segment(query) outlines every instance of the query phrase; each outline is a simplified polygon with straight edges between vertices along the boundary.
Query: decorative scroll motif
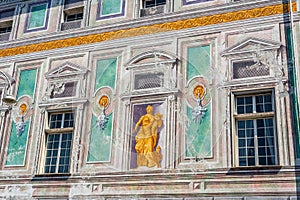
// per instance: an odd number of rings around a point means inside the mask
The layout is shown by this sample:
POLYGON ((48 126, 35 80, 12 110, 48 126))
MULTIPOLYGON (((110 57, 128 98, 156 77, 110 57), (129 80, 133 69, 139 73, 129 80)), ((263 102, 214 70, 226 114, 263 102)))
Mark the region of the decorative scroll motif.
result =
POLYGON ((161 167, 160 163, 162 159, 162 155, 160 151, 162 147, 158 146, 157 145, 156 150, 154 149, 157 144, 158 136, 158 128, 162 126, 162 119, 163 115, 159 113, 155 113, 155 115, 152 114, 153 110, 152 106, 148 105, 146 109, 147 114, 143 115, 136 124, 136 125, 133 131, 134 133, 137 132, 139 126, 141 126, 135 138, 136 142, 135 151, 136 149, 137 155, 137 165, 138 167, 143 166, 149 167, 150 168, 156 166, 159 168, 161 167))
MULTIPOLYGON (((15 55, 48 50, 80 45, 86 44, 90 44, 98 42, 130 37, 157 33, 175 30, 179 30, 183 29, 222 23, 267 16, 286 13, 289 12, 289 4, 278 4, 264 7, 225 13, 208 16, 204 16, 197 18, 188 19, 145 26, 140 27, 114 31, 94 34, 61 40, 57 40, 35 44, 26 45, 17 47, 7 48, 0 50, 0 57, 11 56, 15 55)), ((292 4, 292 11, 294 12, 297 10, 295 1, 292 4)))

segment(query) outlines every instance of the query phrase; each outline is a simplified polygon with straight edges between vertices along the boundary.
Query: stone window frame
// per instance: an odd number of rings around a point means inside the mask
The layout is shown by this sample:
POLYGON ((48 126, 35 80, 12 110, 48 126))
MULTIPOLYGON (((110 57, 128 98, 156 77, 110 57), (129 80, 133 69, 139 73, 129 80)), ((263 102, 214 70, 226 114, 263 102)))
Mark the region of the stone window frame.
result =
MULTIPOLYGON (((40 174, 69 174, 71 170, 72 162, 71 162, 73 146, 74 146, 74 136, 75 116, 75 112, 72 110, 62 110, 60 111, 49 111, 45 122, 45 130, 43 138, 44 142, 42 143, 41 150, 41 157, 39 169, 40 174), (46 161, 48 150, 48 136, 52 134, 55 135, 61 135, 59 139, 58 149, 57 156, 57 161, 55 169, 55 172, 45 172, 46 161), (60 163, 61 146, 62 134, 72 133, 72 138, 70 146, 70 151, 68 167, 69 170, 66 172, 61 172, 63 173, 58 172, 58 168, 61 166, 60 163), (72 127, 62 128, 51 128, 50 124, 51 116, 54 115, 62 114, 64 117, 66 113, 72 113, 73 115, 73 125, 72 127)), ((63 116, 62 122, 63 123, 65 122, 63 116)), ((51 159, 52 161, 52 156, 51 159)))
MULTIPOLYGON (((275 88, 271 87, 267 87, 259 90, 249 89, 241 89, 236 91, 234 90, 231 91, 231 129, 232 157, 232 161, 233 167, 243 168, 243 167, 247 168, 256 167, 265 167, 278 166, 280 162, 279 156, 281 149, 278 145, 280 141, 278 134, 278 125, 277 123, 278 113, 276 113, 276 105, 275 88), (247 120, 251 120, 255 121, 259 119, 267 119, 272 117, 273 121, 274 153, 275 160, 273 165, 259 165, 258 161, 259 155, 263 155, 257 152, 259 147, 257 135, 257 125, 254 125, 253 132, 254 130, 254 147, 255 151, 254 152, 255 164, 251 165, 241 166, 239 163, 239 145, 238 130, 237 132, 238 125, 237 121, 247 120), (252 97, 259 96, 266 94, 271 94, 272 102, 272 112, 255 112, 255 108, 252 113, 240 114, 237 113, 236 101, 237 97, 252 97)), ((257 102, 252 102, 255 103, 257 102)), ((255 123, 257 122, 252 122, 255 123)))

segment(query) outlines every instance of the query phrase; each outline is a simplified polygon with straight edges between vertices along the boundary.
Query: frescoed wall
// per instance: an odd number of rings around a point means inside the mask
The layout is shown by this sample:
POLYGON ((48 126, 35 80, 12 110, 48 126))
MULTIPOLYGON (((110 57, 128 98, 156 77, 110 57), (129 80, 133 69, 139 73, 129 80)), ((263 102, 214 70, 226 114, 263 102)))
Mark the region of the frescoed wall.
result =
MULTIPOLYGON (((201 104, 206 110, 201 122, 198 122, 193 119, 193 109, 195 108, 197 99, 193 96, 191 101, 196 101, 193 105, 188 104, 187 109, 187 115, 189 119, 187 126, 186 139, 185 137, 186 145, 186 157, 207 157, 211 156, 211 107, 209 90, 207 82, 208 81, 210 66, 210 53, 211 49, 210 45, 200 46, 192 47, 188 48, 187 57, 188 61, 187 70, 187 80, 191 91, 193 91, 195 87, 199 85, 203 86, 205 90, 205 94, 201 100, 201 104)), ((192 92, 188 92, 190 96, 193 95, 192 92)))
POLYGON ((34 68, 32 69, 21 70, 19 78, 19 82, 17 96, 18 101, 15 110, 12 115, 12 119, 13 119, 12 123, 10 136, 8 149, 6 157, 6 161, 5 166, 23 166, 25 159, 29 132, 30 128, 31 116, 30 105, 34 96, 35 88, 37 74, 38 68, 34 68), (22 104, 26 106, 23 118, 25 125, 23 132, 18 132, 17 127, 22 119, 20 115, 19 108, 22 104))
MULTIPOLYGON (((108 121, 106 125, 105 129, 100 131, 97 125, 97 118, 100 114, 100 112, 96 112, 92 117, 92 125, 89 145, 88 162, 105 162, 110 161, 111 147, 111 134, 112 130, 113 114, 109 113, 108 117, 108 121)), ((105 91, 115 88, 115 82, 117 62, 117 58, 110 58, 112 59, 98 60, 97 65, 96 73, 95 90, 95 104, 98 104, 100 97, 104 95, 111 96, 105 91)))

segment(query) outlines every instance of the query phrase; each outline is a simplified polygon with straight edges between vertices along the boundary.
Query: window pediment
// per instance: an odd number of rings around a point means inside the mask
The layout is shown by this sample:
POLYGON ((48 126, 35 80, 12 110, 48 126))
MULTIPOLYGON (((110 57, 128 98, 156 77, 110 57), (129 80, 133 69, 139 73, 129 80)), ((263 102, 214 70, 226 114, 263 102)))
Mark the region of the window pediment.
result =
POLYGON ((83 89, 85 87, 83 83, 85 73, 86 74, 88 70, 88 69, 79 66, 75 64, 70 62, 67 62, 62 65, 53 69, 46 73, 45 74, 45 78, 47 79, 48 83, 47 87, 46 92, 43 98, 43 101, 53 100, 54 99, 58 100, 59 99, 63 101, 67 100, 67 99, 72 97, 74 101, 77 98, 81 98, 85 96, 83 89))
POLYGON ((281 43, 276 42, 272 41, 255 38, 247 38, 247 39, 227 49, 221 53, 221 56, 229 56, 239 54, 251 53, 255 52, 259 49, 261 51, 270 51, 279 49, 281 47, 281 43))
POLYGON ((67 62, 62 65, 58 67, 53 69, 46 73, 45 74, 46 79, 52 78, 59 78, 68 76, 72 76, 76 75, 85 74, 88 70, 85 68, 79 66, 73 63, 67 62))

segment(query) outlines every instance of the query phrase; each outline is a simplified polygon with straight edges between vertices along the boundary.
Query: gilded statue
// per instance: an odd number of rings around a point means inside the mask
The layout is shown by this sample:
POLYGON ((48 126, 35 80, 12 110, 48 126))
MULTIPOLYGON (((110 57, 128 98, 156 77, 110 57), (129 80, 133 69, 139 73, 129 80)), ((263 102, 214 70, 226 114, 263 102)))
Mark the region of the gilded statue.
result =
POLYGON ((142 116, 136 124, 134 130, 133 129, 134 134, 138 129, 140 125, 140 128, 135 138, 136 142, 135 149, 137 153, 137 165, 138 167, 143 166, 152 167, 156 166, 159 168, 161 167, 160 163, 162 158, 161 151, 160 153, 161 147, 159 146, 156 147, 158 138, 158 128, 162 126, 162 119, 163 115, 157 112, 154 116, 153 114, 153 110, 152 106, 148 105, 146 109, 146 114, 142 116))

